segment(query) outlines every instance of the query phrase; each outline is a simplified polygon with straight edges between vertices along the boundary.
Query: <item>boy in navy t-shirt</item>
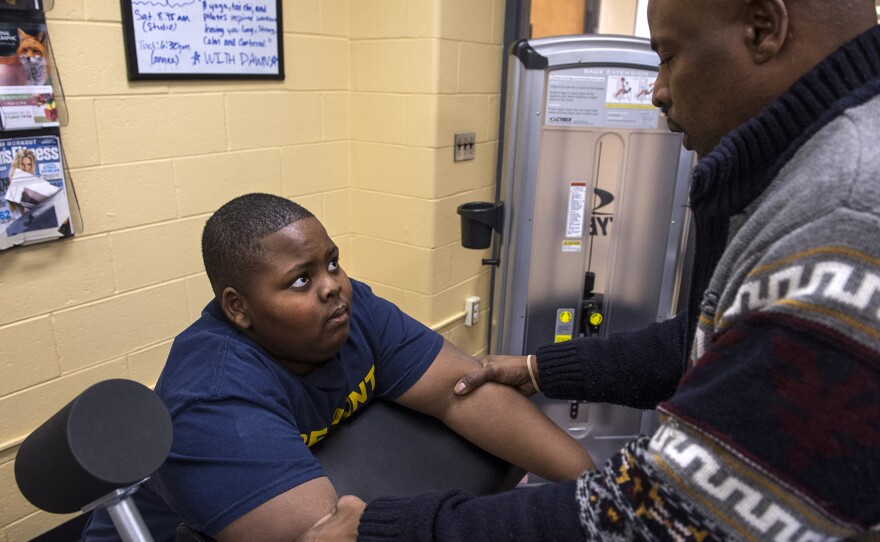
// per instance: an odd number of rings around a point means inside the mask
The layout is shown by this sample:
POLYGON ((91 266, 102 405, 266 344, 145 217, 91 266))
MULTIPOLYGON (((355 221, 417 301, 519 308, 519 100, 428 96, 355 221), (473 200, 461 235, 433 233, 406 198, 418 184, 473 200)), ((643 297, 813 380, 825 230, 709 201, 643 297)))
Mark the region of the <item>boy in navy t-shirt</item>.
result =
MULTIPOLYGON (((133 497, 156 541, 173 541, 176 527, 182 522, 219 540, 295 540, 334 511, 337 497, 333 486, 308 448, 328 436, 332 428, 375 399, 391 401, 438 418, 478 446, 550 480, 571 479, 593 464, 586 452, 513 388, 486 385, 464 399, 451 394, 454 383, 479 363, 374 293, 366 285, 350 279, 339 265, 339 251, 319 221, 309 211, 284 198, 266 194, 248 194, 226 203, 207 221, 201 242, 205 267, 215 295, 198 320, 176 338, 156 388, 174 420, 174 440, 168 460, 133 497)), ((105 510, 97 510, 83 540, 114 540, 118 537, 105 510)))

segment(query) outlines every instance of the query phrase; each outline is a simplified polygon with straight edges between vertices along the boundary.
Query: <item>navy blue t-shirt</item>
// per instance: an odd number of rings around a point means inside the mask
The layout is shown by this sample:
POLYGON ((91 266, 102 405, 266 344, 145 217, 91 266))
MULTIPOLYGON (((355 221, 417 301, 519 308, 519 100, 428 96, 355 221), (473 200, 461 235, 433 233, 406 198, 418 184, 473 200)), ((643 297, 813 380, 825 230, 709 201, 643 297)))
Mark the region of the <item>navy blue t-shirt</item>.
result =
MULTIPOLYGON (((334 426, 376 398, 395 400, 419 380, 438 354, 443 342, 442 337, 403 313, 393 304, 374 295, 369 287, 352 279, 353 294, 350 333, 339 354, 306 376, 293 375, 228 321, 216 301, 209 303, 198 320, 176 338, 155 390, 171 412, 174 430, 172 449, 166 462, 133 496, 136 504, 156 542, 174 540, 174 531, 180 522, 212 535, 267 500, 325 473, 308 448, 326 437, 334 426)), ((119 540, 106 511, 98 510, 86 530, 84 541, 119 540)))

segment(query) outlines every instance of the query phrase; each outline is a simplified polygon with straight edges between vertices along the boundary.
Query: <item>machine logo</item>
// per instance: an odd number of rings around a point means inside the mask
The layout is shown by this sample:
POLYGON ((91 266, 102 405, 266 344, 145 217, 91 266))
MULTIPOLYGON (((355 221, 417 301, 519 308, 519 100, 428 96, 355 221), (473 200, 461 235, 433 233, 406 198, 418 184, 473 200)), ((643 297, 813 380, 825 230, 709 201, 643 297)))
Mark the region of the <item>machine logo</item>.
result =
POLYGON ((611 222, 613 221, 613 212, 599 210, 609 206, 615 199, 613 194, 599 188, 595 188, 594 193, 596 197, 596 204, 592 211, 590 236, 607 236, 611 222))

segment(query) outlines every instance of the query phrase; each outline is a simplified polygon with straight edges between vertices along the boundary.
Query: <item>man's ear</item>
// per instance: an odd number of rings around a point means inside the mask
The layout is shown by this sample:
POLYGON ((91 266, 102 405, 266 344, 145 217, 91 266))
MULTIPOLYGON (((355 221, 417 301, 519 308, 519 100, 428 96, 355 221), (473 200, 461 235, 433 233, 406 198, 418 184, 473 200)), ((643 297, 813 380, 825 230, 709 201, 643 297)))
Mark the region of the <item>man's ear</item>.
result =
POLYGON ((746 17, 747 31, 746 35, 747 45, 750 49, 755 62, 761 64, 770 60, 776 56, 782 48, 787 38, 789 26, 789 16, 785 0, 748 0, 744 9, 744 17, 746 17))
POLYGON ((251 319, 249 314, 249 310, 246 298, 233 287, 225 287, 219 300, 222 309, 227 318, 235 325, 243 330, 251 328, 251 319))

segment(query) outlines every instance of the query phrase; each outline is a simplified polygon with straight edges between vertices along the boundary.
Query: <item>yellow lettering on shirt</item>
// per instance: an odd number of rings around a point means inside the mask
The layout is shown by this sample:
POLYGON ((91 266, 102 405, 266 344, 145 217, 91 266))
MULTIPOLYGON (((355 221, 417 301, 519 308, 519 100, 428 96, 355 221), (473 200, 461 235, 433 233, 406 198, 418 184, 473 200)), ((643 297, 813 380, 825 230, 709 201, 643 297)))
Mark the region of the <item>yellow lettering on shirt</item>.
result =
MULTIPOLYGON (((338 424, 344 419, 356 412, 360 405, 366 404, 376 389, 375 370, 375 365, 372 365, 368 373, 358 385, 357 389, 353 390, 346 396, 346 400, 344 408, 340 407, 335 409, 331 420, 330 427, 334 426, 338 424)), ((329 427, 312 431, 308 434, 304 433, 300 435, 304 443, 310 447, 325 438, 329 432, 329 427)))
POLYGON ((309 434, 309 439, 306 446, 310 447, 323 439, 328 434, 328 429, 324 428, 319 430, 313 431, 309 434))
POLYGON ((340 408, 336 408, 334 412, 333 418, 331 422, 331 426, 335 426, 336 425, 342 420, 345 413, 346 412, 342 409, 340 408))
POLYGON ((373 365, 364 380, 364 382, 370 383, 372 391, 375 391, 376 386, 375 377, 375 366, 373 365))
POLYGON ((348 396, 348 406, 346 410, 348 410, 350 414, 356 412, 359 406, 367 402, 368 398, 367 392, 365 386, 365 382, 362 381, 359 385, 359 390, 352 391, 348 396))

